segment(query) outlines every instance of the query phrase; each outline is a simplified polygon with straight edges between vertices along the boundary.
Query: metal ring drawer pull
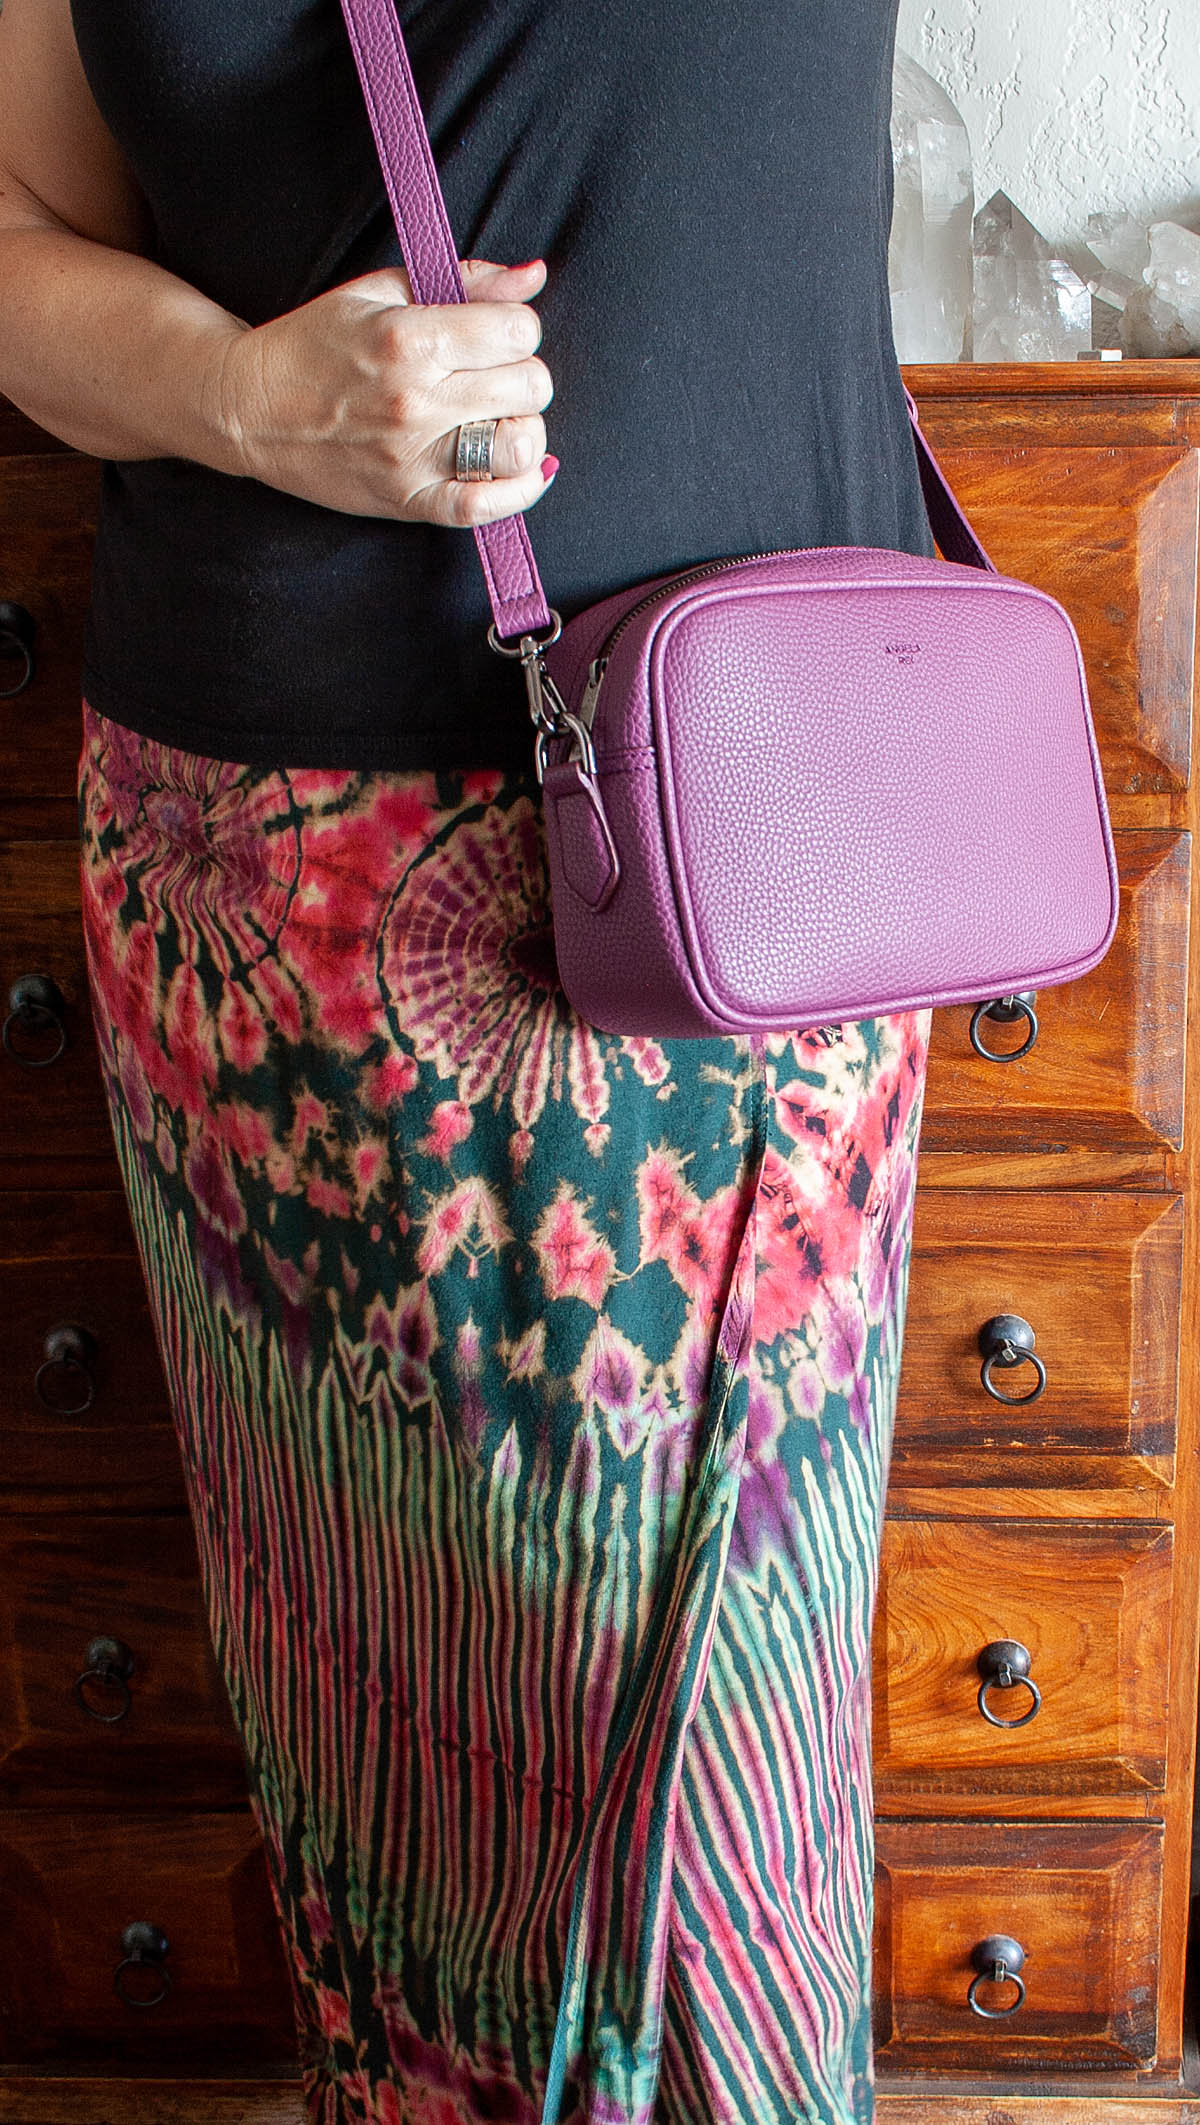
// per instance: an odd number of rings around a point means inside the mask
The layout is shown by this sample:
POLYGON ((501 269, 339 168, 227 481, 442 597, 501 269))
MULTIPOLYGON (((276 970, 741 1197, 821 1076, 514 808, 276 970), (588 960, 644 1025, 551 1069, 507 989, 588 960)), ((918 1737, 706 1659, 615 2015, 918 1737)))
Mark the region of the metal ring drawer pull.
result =
POLYGON ((67 1046, 66 1011, 65 999, 57 984, 47 976, 35 974, 20 977, 9 990, 9 1011, 0 1034, 4 1048, 14 1061, 26 1068, 45 1068, 58 1061, 67 1046), (51 1029, 57 1036, 53 1047, 45 1054, 29 1054, 13 1042, 17 1031, 36 1038, 51 1029))
POLYGON ((1025 1726, 1037 1715, 1042 1703, 1041 1692, 1031 1676, 1031 1656, 1027 1647, 1016 1641, 993 1641, 979 1654, 977 1666, 983 1678, 977 1696, 979 1711, 988 1722, 999 1728, 1013 1729, 1025 1726), (1023 1684, 1032 1697, 1025 1712, 1014 1718, 1001 1718, 989 1707, 988 1694, 993 1688, 1004 1691, 1023 1684))
POLYGON ((1046 1367, 1035 1351, 1036 1336, 1032 1326, 1021 1317, 1004 1314, 990 1318, 978 1332, 978 1347, 984 1358, 980 1377, 986 1392, 995 1400, 1007 1406, 1022 1406, 1038 1400, 1046 1387, 1046 1367), (1026 1394, 1012 1395, 1002 1393, 993 1378, 993 1368, 1006 1370, 1014 1368, 1024 1363, 1030 1364, 1037 1376, 1033 1386, 1026 1394))
POLYGON ((1036 992, 1019 992, 981 1003, 976 1007, 970 1022, 970 1037, 973 1048, 982 1058, 1000 1063, 1008 1063, 1022 1058, 1029 1052, 1038 1037, 1039 1023, 1036 1011, 1036 992), (991 1049, 983 1041, 981 1028, 985 1019, 1000 1024, 1012 1023, 1023 1018, 1028 1022, 1028 1033, 1021 1045, 1009 1051, 991 1049))
POLYGON ((129 1924, 120 1936, 123 1955, 114 1972, 114 1988, 125 2005, 141 2009, 156 2007, 166 1998, 171 1986, 170 1974, 165 1965, 170 1943, 162 1929, 149 1922, 142 1921, 129 1924), (129 1990, 129 1979, 124 1976, 127 1971, 149 1969, 157 1974, 159 1988, 143 1997, 129 1990))
POLYGON ((1027 1985, 1019 1974, 1025 1960, 1025 1949, 1014 1939, 1007 1936, 989 1936, 972 1950, 971 1958, 977 1973, 968 1990, 968 2003, 975 2014, 984 2019, 1003 2019, 1015 2014, 1025 2002, 1027 1985), (989 2008, 978 2003, 978 1989, 985 1983, 999 1985, 1012 1982, 1017 1988, 1017 1996, 1007 2007, 989 2008))
POLYGON ((0 687, 0 699, 13 697, 22 692, 31 682, 35 671, 33 647, 36 636, 36 624, 26 608, 10 601, 0 601, 0 655, 14 650, 24 666, 16 683, 0 687))
POLYGON ((98 1353, 97 1339, 89 1330, 76 1323, 59 1323, 47 1333, 43 1345, 44 1359, 35 1376, 35 1393, 45 1408, 57 1416, 68 1417, 83 1413, 91 1407, 96 1398, 96 1383, 92 1369, 98 1353), (67 1383, 70 1399, 49 1390, 55 1380, 67 1383))
POLYGON ((84 1670, 74 1683, 74 1694, 82 1710, 99 1723, 114 1724, 124 1719, 129 1712, 132 1700, 127 1680, 135 1671, 135 1658, 130 1648, 120 1641, 108 1636, 99 1636, 92 1640, 86 1649, 84 1670), (98 1710, 88 1697, 89 1687, 96 1686, 119 1693, 116 1709, 108 1711, 98 1710))

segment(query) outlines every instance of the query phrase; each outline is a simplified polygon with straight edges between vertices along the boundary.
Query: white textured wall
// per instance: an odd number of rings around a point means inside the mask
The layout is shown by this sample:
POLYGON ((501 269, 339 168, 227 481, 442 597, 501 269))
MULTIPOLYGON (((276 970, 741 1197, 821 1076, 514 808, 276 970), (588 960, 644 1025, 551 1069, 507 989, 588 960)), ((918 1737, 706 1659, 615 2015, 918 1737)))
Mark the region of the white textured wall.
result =
POLYGON ((1070 256, 1092 211, 1126 211, 1145 221, 1170 217, 1200 231, 1200 0, 956 0, 900 0, 898 43, 942 83, 964 118, 971 141, 977 205, 1001 186, 1044 233, 1070 256))

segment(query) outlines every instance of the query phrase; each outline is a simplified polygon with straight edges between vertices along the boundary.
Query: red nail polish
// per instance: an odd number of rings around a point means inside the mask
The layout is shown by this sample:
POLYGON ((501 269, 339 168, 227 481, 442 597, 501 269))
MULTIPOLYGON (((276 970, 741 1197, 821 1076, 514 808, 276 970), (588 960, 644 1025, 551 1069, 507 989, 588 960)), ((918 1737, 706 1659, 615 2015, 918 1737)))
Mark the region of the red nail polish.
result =
POLYGON ((548 455, 541 460, 541 469, 544 481, 547 485, 554 477, 559 469, 560 461, 556 456, 548 455))

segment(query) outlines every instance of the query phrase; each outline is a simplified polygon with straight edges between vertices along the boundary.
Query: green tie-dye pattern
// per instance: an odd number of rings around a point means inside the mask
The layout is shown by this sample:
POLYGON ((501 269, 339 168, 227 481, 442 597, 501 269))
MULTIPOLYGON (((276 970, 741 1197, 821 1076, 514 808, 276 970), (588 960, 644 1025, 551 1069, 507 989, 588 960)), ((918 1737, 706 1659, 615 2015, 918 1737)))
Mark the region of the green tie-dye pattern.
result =
POLYGON ((922 1013, 788 1036, 661 1043, 600 1035, 571 1015, 555 976, 536 786, 525 774, 267 774, 142 742, 88 711, 81 785, 86 923, 100 1043, 118 1145, 171 1387, 217 1651, 243 1741, 290 1960, 313 2125, 864 2125, 871 2118, 869 1632, 901 1337, 928 1020, 922 1013))

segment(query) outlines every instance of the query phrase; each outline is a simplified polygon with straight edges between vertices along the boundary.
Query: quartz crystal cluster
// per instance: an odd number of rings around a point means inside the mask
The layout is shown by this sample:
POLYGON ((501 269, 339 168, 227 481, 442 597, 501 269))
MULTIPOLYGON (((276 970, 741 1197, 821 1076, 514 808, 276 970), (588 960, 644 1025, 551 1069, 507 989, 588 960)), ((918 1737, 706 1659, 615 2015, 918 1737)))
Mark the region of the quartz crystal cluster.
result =
POLYGON ((974 213, 971 155, 966 127, 946 92, 910 55, 896 48, 892 97, 894 200, 888 267, 894 341, 900 362, 1072 360, 1118 339, 1126 356, 1200 355, 1200 234, 1167 219, 1144 229, 1127 216, 1092 214, 1078 262, 1086 278, 1048 242, 1002 190, 974 213))
POLYGON ((971 236, 973 201, 971 158, 966 129, 947 93, 915 60, 897 48, 893 78, 892 131, 894 206, 889 252, 889 276, 894 340, 901 362, 954 361, 971 358, 971 236))
POLYGON ((976 216, 974 227, 974 357, 981 361, 1041 361, 1072 360, 1092 347, 1091 291, 1088 284, 1059 256, 1003 191, 997 191, 976 216))
POLYGON ((1120 312, 1120 340, 1123 351, 1129 356, 1160 357, 1200 354, 1200 235, 1170 220, 1156 222, 1146 231, 1126 217, 1094 215, 1088 219, 1088 240, 1098 268, 1092 284, 1098 298, 1120 312))

